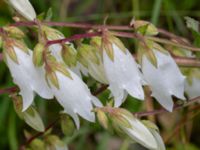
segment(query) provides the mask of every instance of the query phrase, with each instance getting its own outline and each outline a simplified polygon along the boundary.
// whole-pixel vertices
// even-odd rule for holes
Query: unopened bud
[[[33,62],[36,67],[39,67],[43,65],[44,63],[43,57],[43,53],[45,48],[45,45],[41,43],[38,43],[35,47],[33,53]]]
[[[59,39],[64,38],[64,35],[59,31],[50,27],[46,26],[42,26],[41,28],[45,35],[48,40],[55,40]]]
[[[18,28],[13,26],[10,26],[2,28],[5,30],[3,31],[6,31],[9,37],[14,38],[20,39],[24,38],[25,34]]]
[[[30,148],[33,150],[47,150],[45,148],[45,144],[42,140],[38,139],[34,139],[30,144]]]
[[[57,150],[57,149],[61,150],[59,149],[66,150],[67,150],[67,147],[63,141],[61,141],[59,137],[55,135],[48,135],[50,136],[46,136],[45,139],[45,140],[47,144],[47,149],[53,150]]]
[[[77,58],[77,52],[73,46],[71,45],[64,44],[63,46],[62,53],[62,57],[64,61],[67,65],[67,66],[72,67],[72,66],[76,66]]]
[[[12,97],[15,110],[19,117],[25,121],[29,126],[36,130],[40,132],[43,132],[45,128],[44,127],[43,121],[42,120],[39,114],[33,106],[30,106],[26,111],[22,112],[23,104],[22,97],[20,96],[15,95],[11,95],[11,97]]]
[[[158,33],[158,31],[156,27],[151,23],[146,21],[140,20],[133,20],[130,25],[133,26],[136,31],[144,35],[157,35]]]
[[[62,131],[65,135],[66,136],[72,136],[75,130],[75,125],[71,117],[66,114],[62,113],[61,116],[61,127]]]
[[[97,64],[101,63],[99,61],[98,55],[97,57],[96,50],[98,50],[94,47],[87,44],[79,44],[77,49],[78,51],[78,56],[77,56],[79,61],[86,67],[88,67],[88,64],[89,62]]]

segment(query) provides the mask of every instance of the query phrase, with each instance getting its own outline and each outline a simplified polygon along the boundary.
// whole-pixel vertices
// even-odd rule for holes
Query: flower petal
[[[190,100],[191,99],[192,99],[196,97],[200,96],[200,80],[197,78],[193,77],[192,80],[192,84],[190,85],[187,81],[185,84],[185,90]]]
[[[17,12],[28,20],[32,21],[36,18],[36,14],[34,9],[30,2],[28,1],[30,0],[9,0],[9,2],[14,8],[14,10],[15,8]]]
[[[51,84],[51,88],[53,92],[59,103],[63,106],[65,111],[67,112],[70,111],[70,115],[74,114],[73,113],[78,114],[88,121],[94,122],[95,118],[95,116],[93,112],[91,112],[93,108],[92,103],[93,96],[91,94],[88,88],[84,82],[74,73],[68,69],[72,77],[72,79],[69,78],[63,74],[59,72],[56,72],[56,75],[58,79],[59,85],[59,89],[58,89],[52,85]]]
[[[184,95],[184,84],[185,78],[180,72],[177,66],[174,61],[169,54],[167,55],[162,53],[158,51],[154,51],[155,54],[157,59],[157,68],[153,65],[151,63],[147,58],[146,56],[143,56],[142,63],[142,71],[145,78],[152,91],[152,96],[153,96],[158,100],[161,105],[169,111],[173,111],[173,102],[171,96],[172,95],[182,99],[185,99],[183,93]]]
[[[32,89],[33,88],[31,84],[31,79],[26,72],[21,60],[22,58],[27,67],[30,67],[30,64],[28,59],[26,58],[30,57],[30,56],[26,54],[17,48],[15,48],[15,51],[18,52],[17,55],[19,64],[16,64],[8,55],[4,55],[6,56],[7,64],[11,73],[12,76],[14,80],[13,81],[19,86],[20,90],[20,95],[22,96],[23,100],[23,111],[27,109],[32,103],[34,98],[34,93]]]
[[[117,101],[116,107],[117,106],[121,105],[123,96],[122,92],[124,92],[126,91],[132,96],[139,99],[144,99],[144,93],[142,87],[142,83],[143,81],[141,73],[139,71],[138,66],[134,59],[128,50],[127,49],[125,54],[122,50],[121,50],[114,44],[113,43],[114,55],[114,61],[111,60],[105,51],[103,51],[103,59],[106,76],[109,82],[110,87],[111,91],[115,98],[115,102]],[[122,99],[116,100],[117,97]],[[119,92],[118,94],[116,93]]]

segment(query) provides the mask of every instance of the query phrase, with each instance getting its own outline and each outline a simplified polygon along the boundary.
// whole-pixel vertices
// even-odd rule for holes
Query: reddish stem
[[[137,112],[133,114],[138,117],[143,117],[147,116],[160,114],[168,112],[168,111],[163,108],[160,109],[146,112]],[[186,103],[182,104],[178,104],[173,107],[173,111],[172,112],[176,110],[180,109],[191,104],[199,101],[200,100],[200,96],[197,97],[190,100],[187,100],[189,101],[185,104]]]
[[[81,34],[76,34],[68,38],[61,39],[49,41],[47,41],[47,46],[49,46],[55,44],[63,43],[72,41],[84,38],[89,38],[97,36],[101,36],[101,32],[97,32],[93,33],[89,33]]]
[[[44,25],[53,26],[68,27],[78,28],[89,29],[97,29],[97,30],[99,29],[106,28],[110,30],[132,30],[134,29],[128,26],[124,26],[112,25],[96,25],[85,23],[77,23],[61,22],[53,22],[43,21],[42,24]],[[36,25],[37,25],[37,23],[33,21],[31,22],[18,22],[10,25],[13,26],[17,26],[17,27],[21,26],[25,26],[30,27]]]
[[[3,94],[9,94],[17,91],[17,87],[16,86],[14,87],[7,88],[3,89],[0,89],[0,95]]]

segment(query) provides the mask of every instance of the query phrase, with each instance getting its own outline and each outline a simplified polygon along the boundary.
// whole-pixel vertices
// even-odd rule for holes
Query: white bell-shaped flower
[[[17,12],[21,15],[28,20],[32,21],[36,18],[36,14],[34,9],[30,2],[28,1],[30,0],[8,0],[8,1]]]
[[[47,84],[45,78],[45,74],[44,69],[40,68],[35,68],[35,67],[32,61],[32,51],[30,50],[29,49],[27,53],[17,47],[15,47],[13,48],[17,58],[18,64],[11,59],[7,53],[8,52],[5,52],[6,62],[8,66],[15,83],[19,86],[20,90],[20,95],[22,96],[23,100],[23,111],[27,109],[32,103],[34,98],[34,91],[42,97],[48,99],[54,98],[53,97],[53,96],[50,89]]]
[[[183,76],[174,60],[168,52],[163,53],[159,51],[155,50],[153,50],[154,53],[157,60],[157,67],[154,66],[145,55],[143,56],[142,61],[142,71],[145,79],[147,83],[150,87],[152,91],[152,96],[156,98],[159,103],[166,109],[169,111],[173,111],[173,101],[171,96],[173,95],[180,99],[185,100],[184,93],[184,88],[185,76]]]
[[[126,51],[121,50],[117,45],[113,43],[112,45],[113,51],[113,56],[114,60],[111,60],[109,56],[107,54],[105,50],[103,52],[103,62],[106,76],[108,80],[109,84],[109,89],[110,89],[113,96],[114,96],[115,104],[116,107],[120,106],[125,99],[127,95],[127,93],[136,98],[139,99],[143,100],[144,98],[144,94],[142,86],[143,80],[142,76],[139,70],[138,66],[130,52],[126,49]]]
[[[192,77],[192,83],[189,83],[187,80],[185,83],[185,91],[189,99],[192,99],[197,97],[200,96],[200,79],[196,78],[197,77]]]
[[[78,115],[89,121],[94,122],[95,120],[95,116],[93,112],[92,113],[93,107],[92,103],[93,104],[97,106],[102,106],[101,102],[95,97],[91,94],[87,86],[80,78],[80,77],[70,70],[65,68],[66,69],[65,71],[69,72],[69,73],[71,77],[69,77],[62,73],[58,71],[54,71],[57,78],[59,87],[54,86],[50,79],[49,82],[53,93],[58,101],[64,108],[64,112],[70,115],[74,120],[77,127],[78,129],[80,125]]]

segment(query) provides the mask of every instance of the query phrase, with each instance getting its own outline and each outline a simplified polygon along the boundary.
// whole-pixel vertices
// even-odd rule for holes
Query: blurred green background
[[[108,15],[108,24],[124,25],[128,25],[132,18],[141,19],[150,21],[160,28],[163,28],[184,37],[189,37],[190,34],[186,28],[184,18],[184,16],[189,16],[199,20],[200,18],[200,5],[199,0],[30,0],[38,14],[45,12],[51,7],[53,11],[52,21],[83,22],[98,24],[103,24],[104,17]],[[54,128],[54,133],[62,137],[65,142],[69,144],[70,149],[82,150],[84,149],[91,150],[89,149],[106,150],[119,149],[122,141],[115,136],[106,132],[97,124],[91,124],[84,122],[81,129],[75,133],[72,137],[64,137],[61,132],[58,123]],[[19,145],[24,142],[24,134],[23,136],[24,129],[34,133],[27,125],[17,117],[14,111],[11,99],[6,95],[0,95],[0,150],[17,150]],[[200,149],[200,134],[199,121],[198,116],[192,121],[190,121],[188,126],[185,126],[190,135],[186,136],[181,127],[179,133],[182,135],[177,137],[172,136],[172,140],[168,139],[167,144],[168,148],[174,150],[196,150]],[[168,114],[157,117],[157,122],[162,130],[162,135],[167,139],[174,131],[185,112]],[[57,103],[53,101],[45,101],[38,97],[37,97],[36,104],[43,119],[46,125],[55,119],[61,109]],[[0,26],[4,26],[12,22],[12,11],[3,0],[0,0]],[[0,62],[0,89],[12,86],[13,84],[8,70],[3,62]],[[140,101],[136,101],[129,97],[129,99],[123,106],[133,112],[138,111],[143,109]],[[80,33],[85,31],[69,28],[59,28],[67,37],[76,33]],[[102,100],[109,93],[105,92],[101,96]],[[129,41],[126,46],[130,47],[132,43]],[[121,150],[125,149],[126,146],[122,146]],[[29,42],[32,47],[33,43]],[[170,122],[168,121],[170,117]]]

